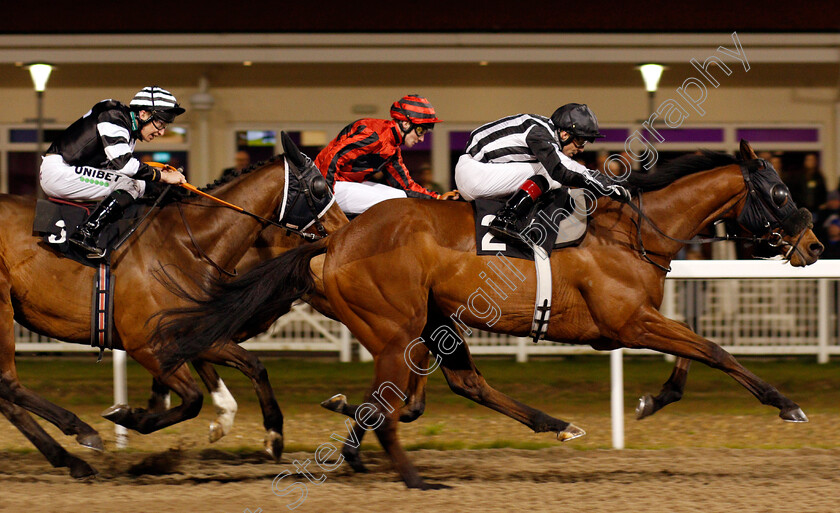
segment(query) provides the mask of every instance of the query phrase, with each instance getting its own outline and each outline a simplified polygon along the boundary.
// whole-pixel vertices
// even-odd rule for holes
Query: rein
[[[638,250],[641,256],[647,261],[665,272],[670,272],[672,268],[660,264],[651,259],[643,243],[641,231],[643,221],[646,221],[658,234],[667,239],[682,244],[700,244],[727,241],[744,240],[754,242],[762,240],[756,237],[733,236],[729,235],[708,237],[694,238],[690,240],[681,239],[670,236],[660,229],[642,210],[642,194],[639,190],[638,197],[639,205],[637,206],[631,201],[626,204],[639,215],[639,220],[634,222],[637,228],[637,242],[639,246]],[[734,208],[737,202],[724,213],[724,215]]]
[[[274,221],[248,211],[241,207],[227,202],[200,190],[191,184],[185,183],[179,186],[199,195],[217,202],[240,213],[247,215],[256,219],[265,224],[270,224],[286,230],[288,232],[292,232],[298,235],[305,240],[310,241],[315,241],[326,236],[326,232],[316,216],[316,221],[319,231],[323,234],[320,236],[295,230]],[[310,201],[310,206],[313,204]]]
[[[236,277],[238,274],[235,268],[232,273],[224,269],[207,255],[198,243],[194,237],[189,224],[184,214],[180,203],[176,203],[179,213],[189,236],[200,257],[206,260],[219,272],[230,277]]]

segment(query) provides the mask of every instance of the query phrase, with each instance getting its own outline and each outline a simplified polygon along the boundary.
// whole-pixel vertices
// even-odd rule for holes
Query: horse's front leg
[[[238,406],[236,401],[210,362],[200,359],[196,359],[191,362],[196,371],[210,394],[214,405],[217,417],[209,425],[209,443],[214,443],[229,433],[233,427],[234,421]]]
[[[131,408],[127,405],[121,404],[115,405],[107,409],[102,413],[103,417],[115,423],[143,434],[154,432],[169,426],[197,416],[202,406],[203,396],[186,365],[181,365],[173,372],[166,374],[162,372],[160,363],[147,348],[134,351],[128,350],[129,355],[146,368],[160,384],[167,387],[177,394],[182,400],[180,405],[160,413],[153,413],[141,408]]]
[[[691,360],[681,357],[677,357],[674,368],[668,379],[664,384],[659,394],[655,397],[649,394],[640,398],[636,410],[636,419],[640,420],[653,414],[668,404],[679,401],[682,397],[686,383]]]
[[[214,443],[229,433],[233,426],[238,406],[235,399],[211,364],[203,360],[197,359],[191,362],[212,398],[216,410],[217,418],[210,423],[209,432],[209,443]],[[170,408],[170,389],[153,378],[151,391],[147,409],[151,413],[161,413]]]
[[[713,342],[698,335],[686,326],[665,317],[655,309],[653,307],[641,309],[634,320],[625,324],[619,331],[619,338],[628,348],[647,348],[681,357],[699,361],[726,373],[747,389],[763,404],[774,406],[780,410],[779,416],[784,420],[792,422],[807,422],[808,419],[797,404],[783,395],[775,388],[745,368],[729,353]]]

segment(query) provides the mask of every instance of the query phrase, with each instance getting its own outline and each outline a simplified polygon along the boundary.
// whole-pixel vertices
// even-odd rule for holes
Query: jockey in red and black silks
[[[412,179],[402,159],[401,146],[411,147],[423,141],[425,133],[432,129],[439,121],[431,104],[423,96],[409,95],[395,101],[391,108],[391,120],[365,118],[358,120],[344,128],[333,141],[318,154],[315,163],[335,193],[336,200],[344,212],[351,214],[359,214],[375,204],[387,199],[413,197],[438,199],[439,195],[422,187]],[[381,170],[383,183],[372,181]]]

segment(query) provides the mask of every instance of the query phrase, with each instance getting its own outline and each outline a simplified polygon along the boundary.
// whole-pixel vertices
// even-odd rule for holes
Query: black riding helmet
[[[565,131],[571,135],[567,140],[560,140],[563,147],[577,137],[582,138],[589,142],[593,141],[597,138],[604,138],[605,136],[600,133],[598,122],[596,117],[586,104],[570,103],[560,107],[552,114],[550,119],[558,131]]]
[[[134,111],[146,110],[152,114],[150,119],[157,119],[166,123],[172,123],[177,116],[185,112],[185,109],[180,107],[175,97],[168,91],[157,86],[152,86],[144,88],[136,94],[128,106]]]

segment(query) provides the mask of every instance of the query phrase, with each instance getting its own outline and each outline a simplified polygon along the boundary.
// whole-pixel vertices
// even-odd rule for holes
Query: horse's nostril
[[[812,254],[816,256],[820,256],[824,250],[824,245],[818,242],[813,242],[809,247],[809,249]]]

